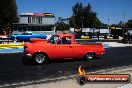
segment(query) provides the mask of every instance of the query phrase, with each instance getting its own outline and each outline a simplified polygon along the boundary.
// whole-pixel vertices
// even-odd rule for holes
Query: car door
[[[71,37],[64,37],[62,38],[58,41],[57,42],[55,50],[55,59],[70,59],[74,58],[74,54],[73,49],[74,51],[73,47],[74,48],[72,44],[71,43]],[[66,40],[66,38],[67,38],[67,39]],[[68,40],[68,38],[69,38],[69,39]]]

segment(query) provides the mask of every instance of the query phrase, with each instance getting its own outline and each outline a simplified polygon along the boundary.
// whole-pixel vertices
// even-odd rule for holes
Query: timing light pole
[[[82,22],[81,26],[82,26],[81,31],[81,33],[84,26],[83,23],[83,19],[84,19],[82,15],[81,19],[82,17]]]
[[[124,10],[124,14],[123,17],[124,15],[123,19],[124,17],[123,22],[123,26],[122,24],[123,28],[123,42],[125,42],[125,38],[124,34],[125,36],[124,30],[125,32],[125,12]]]
[[[109,25],[110,18],[110,14],[108,17],[108,24],[109,36],[111,31],[110,28],[110,23]]]

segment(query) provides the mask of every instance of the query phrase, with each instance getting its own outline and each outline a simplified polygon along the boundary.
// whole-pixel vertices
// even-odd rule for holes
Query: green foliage
[[[3,28],[4,29],[6,30],[7,28],[11,28],[11,24],[14,23],[18,22],[19,19],[18,18],[17,11],[16,0],[0,0],[0,30],[1,32]]]
[[[112,24],[111,27],[118,27],[118,25],[116,24]]]
[[[97,16],[96,12],[92,11],[92,7],[89,2],[87,6],[83,6],[82,3],[77,3],[72,7],[73,13],[74,14],[70,17],[69,21],[70,27],[81,28],[86,28],[91,27],[89,28],[98,27],[101,23],[97,17]]]
[[[119,27],[122,27],[124,23],[122,22],[124,21],[120,21],[118,24]]]
[[[74,7],[73,5],[72,11],[73,9],[73,13],[74,23],[75,21],[74,26],[78,28],[82,26],[82,23],[84,19],[83,12],[83,7],[82,3],[78,4],[80,3],[76,3]]]
[[[69,24],[65,22],[69,19],[67,18],[68,19],[63,19],[60,17],[59,17],[57,22],[56,25],[56,30],[65,31],[63,30],[68,30],[69,28]]]
[[[121,21],[118,23],[119,24],[115,26],[122,27],[132,28],[132,19],[131,19],[126,22]]]
[[[128,20],[127,24],[126,22],[127,27],[132,28],[132,19],[130,19],[131,20]]]

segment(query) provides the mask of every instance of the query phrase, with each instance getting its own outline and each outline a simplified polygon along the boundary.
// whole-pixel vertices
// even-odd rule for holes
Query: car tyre
[[[36,64],[42,64],[47,62],[47,58],[48,58],[46,54],[42,53],[36,53],[33,57]]]
[[[94,52],[88,52],[87,54],[86,52],[85,58],[86,60],[90,60],[94,58],[95,54]]]
[[[19,38],[15,38],[14,41],[16,42],[20,42],[21,40]]]

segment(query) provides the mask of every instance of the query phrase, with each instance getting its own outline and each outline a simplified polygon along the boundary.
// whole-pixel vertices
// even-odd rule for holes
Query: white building
[[[13,23],[13,33],[17,33],[16,32],[18,33],[26,31],[31,31],[37,33],[52,34],[56,33],[55,32],[55,23],[56,23],[54,14],[50,13],[22,13],[22,15],[19,15],[19,23]]]

